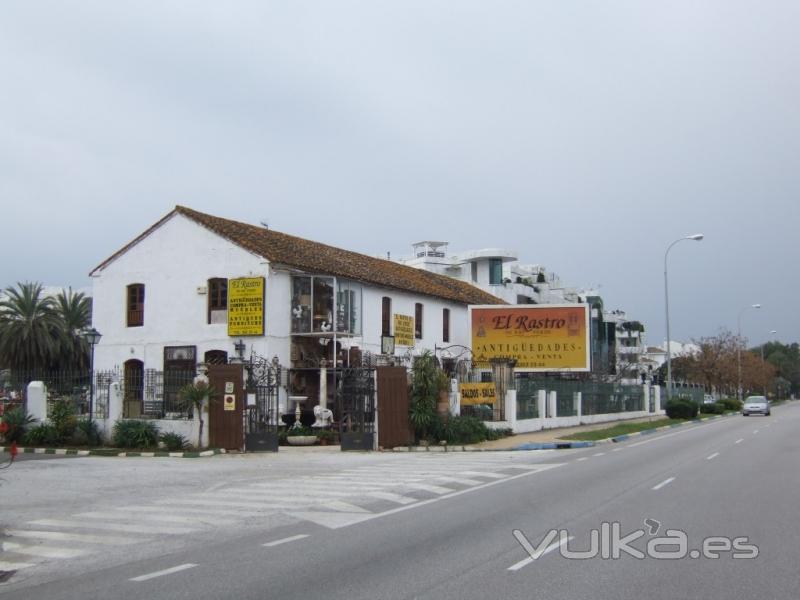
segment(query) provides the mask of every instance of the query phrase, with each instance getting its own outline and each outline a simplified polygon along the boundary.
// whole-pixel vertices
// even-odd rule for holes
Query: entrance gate
[[[279,422],[278,405],[278,394],[281,378],[282,369],[277,360],[269,361],[265,358],[253,355],[247,368],[248,372],[247,389],[249,398],[254,399],[254,403],[247,406],[245,422],[245,451],[252,452],[278,451],[278,426]]]
[[[359,367],[341,368],[337,373],[336,404],[339,417],[340,438],[342,450],[372,450],[375,446],[375,369],[371,367]]]

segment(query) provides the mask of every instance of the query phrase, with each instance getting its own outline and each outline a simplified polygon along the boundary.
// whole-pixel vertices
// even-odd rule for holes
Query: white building
[[[92,271],[94,308],[93,324],[104,336],[95,351],[95,369],[121,368],[128,389],[146,388],[148,373],[190,371],[199,363],[226,362],[231,358],[276,357],[279,364],[298,370],[294,392],[309,398],[312,407],[322,390],[332,391],[320,377],[319,365],[342,366],[362,352],[381,353],[382,338],[395,335],[399,316],[409,327],[411,340],[396,337],[396,354],[408,356],[450,344],[469,345],[468,304],[497,304],[500,300],[468,283],[252,225],[212,216],[179,206]],[[229,334],[229,294],[235,278],[261,279],[264,290],[255,307],[244,308],[244,325],[257,326],[249,335]],[[125,416],[135,417],[152,410],[143,404],[141,394],[127,394]],[[286,395],[281,397],[282,409],[286,407]]]

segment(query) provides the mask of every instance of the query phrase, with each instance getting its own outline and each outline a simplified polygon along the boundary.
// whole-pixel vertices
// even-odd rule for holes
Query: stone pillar
[[[544,424],[544,420],[546,417],[546,410],[547,394],[546,390],[538,390],[537,399],[537,407],[539,419],[541,420],[542,424]]]
[[[551,418],[557,417],[557,391],[548,391],[548,400],[549,414]]]
[[[661,390],[660,386],[656,386],[653,388],[654,396],[654,406],[656,414],[661,414]]]
[[[321,367],[319,371],[320,382],[319,383],[319,396],[318,403],[321,408],[327,408],[327,367]]]
[[[642,410],[649,413],[650,411],[650,401],[649,403],[650,395],[650,388],[649,384],[642,385],[643,391],[643,405]]]
[[[29,382],[27,389],[27,414],[44,423],[47,417],[47,390],[45,384],[40,381]]]
[[[574,392],[574,398],[576,413],[579,423],[582,418],[582,392]]]
[[[506,391],[505,402],[505,419],[513,431],[515,428],[517,417],[517,392],[514,388]]]

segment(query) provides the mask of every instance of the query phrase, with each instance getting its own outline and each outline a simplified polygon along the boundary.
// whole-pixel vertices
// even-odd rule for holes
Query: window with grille
[[[415,303],[415,319],[414,323],[415,331],[415,339],[422,339],[423,335],[422,333],[423,329],[423,304],[419,303]]]

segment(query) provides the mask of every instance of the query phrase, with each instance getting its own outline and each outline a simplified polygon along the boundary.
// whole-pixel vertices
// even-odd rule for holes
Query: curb
[[[89,450],[42,448],[23,447],[17,447],[17,452],[21,454],[34,454],[57,455],[80,456],[118,457],[179,458],[193,458],[208,457],[226,453],[226,449],[212,449],[204,451],[190,451],[180,452],[158,451],[146,452],[148,451],[136,451],[116,452],[104,450]],[[11,452],[10,446],[0,446],[0,451]]]
[[[693,424],[699,424],[716,419],[737,415],[736,411],[723,415],[712,415],[707,417],[697,418],[678,423],[640,431],[613,437],[595,440],[593,444],[601,444],[622,442],[631,438],[644,435],[650,435],[662,431],[681,427]]]
[[[480,448],[468,446],[410,446],[395,447],[390,451],[397,452],[483,452],[498,452],[521,451],[552,449],[561,449],[584,448],[593,446],[595,442],[589,441],[559,442],[528,443],[518,446],[510,448]]]

